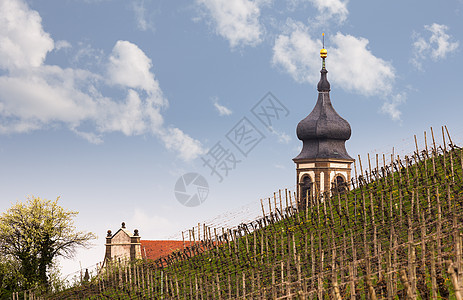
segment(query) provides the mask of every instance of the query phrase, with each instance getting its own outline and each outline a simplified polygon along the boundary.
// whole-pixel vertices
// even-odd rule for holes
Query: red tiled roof
[[[153,260],[155,260],[163,256],[165,256],[173,252],[178,250],[183,251],[183,241],[161,240],[140,240],[141,245],[142,257]]]

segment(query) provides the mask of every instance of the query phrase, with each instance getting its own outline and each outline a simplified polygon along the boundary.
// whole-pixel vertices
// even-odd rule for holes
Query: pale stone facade
[[[127,230],[124,223],[122,223],[122,227],[113,235],[109,229],[106,239],[106,247],[105,260],[109,259],[110,260],[116,258],[121,258],[133,260],[142,258],[141,246],[140,237],[137,229],[135,229],[133,234]]]
[[[348,183],[351,177],[351,165],[354,160],[328,159],[314,159],[312,163],[302,162],[296,162],[296,168],[297,176],[296,181],[298,184],[298,195],[303,196],[304,190],[304,178],[308,177],[311,183],[310,194],[312,197],[316,194],[322,194],[326,192],[331,193],[332,188],[337,184],[336,180],[341,177],[344,183]]]

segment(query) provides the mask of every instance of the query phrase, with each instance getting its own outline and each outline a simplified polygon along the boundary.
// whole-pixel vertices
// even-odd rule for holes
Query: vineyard
[[[274,194],[273,198],[261,200],[262,218],[230,229],[219,229],[202,226],[190,230],[184,243],[184,249],[155,261],[127,261],[120,258],[105,262],[95,277],[61,293],[47,294],[30,293],[36,298],[57,299],[449,299],[463,299],[463,243],[463,150],[453,143],[449,134],[442,128],[442,146],[438,146],[432,133],[432,141],[425,140],[421,150],[416,142],[416,152],[406,157],[373,157],[363,164],[359,158],[354,167],[355,177],[349,184],[350,190],[334,186],[331,195],[314,192],[303,205],[298,204],[294,192],[284,190]]]

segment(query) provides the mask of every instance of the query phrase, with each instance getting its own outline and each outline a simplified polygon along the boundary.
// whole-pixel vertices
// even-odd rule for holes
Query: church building
[[[348,122],[341,117],[334,109],[330,99],[330,84],[327,79],[327,71],[325,67],[325,60],[327,56],[327,50],[323,48],[320,52],[322,62],[321,77],[317,87],[318,91],[318,99],[311,113],[297,125],[297,136],[304,143],[299,155],[292,160],[296,163],[297,179],[297,192],[299,205],[304,206],[309,204],[311,199],[319,196],[330,195],[334,192],[341,192],[349,188],[349,183],[351,176],[351,165],[355,160],[346,152],[345,143],[351,136],[351,128]],[[107,234],[106,243],[105,260],[111,260],[125,258],[132,260],[139,259],[148,259],[155,260],[176,251],[182,251],[185,246],[184,241],[176,241],[142,240],[137,229],[132,233],[126,229],[123,222],[121,228],[113,234],[109,229]]]
[[[163,256],[170,254],[175,251],[181,251],[184,247],[184,242],[175,240],[142,240],[137,229],[134,230],[133,234],[128,230],[127,230],[124,222],[122,222],[121,228],[113,234],[109,229],[107,233],[105,248],[105,261],[117,259],[131,259],[129,260],[144,259],[155,260]]]
[[[303,206],[307,205],[306,201],[312,199],[316,196],[330,195],[334,191],[341,191],[349,188],[348,183],[351,177],[351,165],[354,160],[347,152],[345,146],[345,142],[351,137],[351,128],[348,122],[339,115],[333,107],[330,97],[330,84],[327,79],[327,71],[325,65],[325,60],[327,56],[327,50],[323,48],[320,52],[322,60],[321,78],[317,86],[318,92],[318,99],[311,113],[298,124],[297,129],[297,136],[303,143],[303,147],[299,155],[292,160],[296,163],[297,179],[297,189],[299,204]]]

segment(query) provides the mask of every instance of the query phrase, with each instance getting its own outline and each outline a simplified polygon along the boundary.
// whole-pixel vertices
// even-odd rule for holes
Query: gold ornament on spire
[[[320,50],[320,56],[323,60],[324,59],[327,57],[327,50],[323,48],[323,49]]]
[[[322,33],[323,39],[323,49],[320,50],[320,56],[323,60],[324,59],[327,57],[327,51],[324,47],[324,35],[326,34]]]

